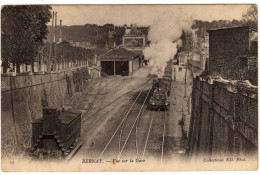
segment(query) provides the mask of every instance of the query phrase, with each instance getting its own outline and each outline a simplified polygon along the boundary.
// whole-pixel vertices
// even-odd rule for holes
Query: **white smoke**
[[[177,9],[173,11],[166,12],[160,15],[152,24],[149,31],[148,38],[151,42],[150,47],[145,48],[143,52],[146,60],[150,59],[149,60],[149,64],[152,68],[151,74],[156,74],[160,77],[162,77],[166,66],[168,61],[174,57],[177,52],[177,44],[180,37],[182,33],[182,30],[186,31],[190,31],[193,19],[187,18],[188,14],[183,13],[181,9]],[[159,68],[161,70],[158,72]]]
[[[168,61],[173,58],[177,51],[177,47],[176,49],[177,44],[175,43],[169,42],[168,40],[164,40],[150,45],[150,47],[146,47],[148,48],[144,49],[144,53],[145,59],[149,59],[149,66],[153,67],[152,68],[150,73],[155,74],[159,76],[160,77],[163,75],[165,67],[166,67]]]

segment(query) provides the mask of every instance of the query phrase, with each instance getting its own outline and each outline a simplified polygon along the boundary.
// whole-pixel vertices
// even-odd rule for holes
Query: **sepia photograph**
[[[138,172],[169,171],[256,171],[258,167],[258,16],[258,4],[91,4],[43,4],[33,5],[26,4],[8,5],[1,5],[1,167],[3,172],[113,172],[117,171]]]

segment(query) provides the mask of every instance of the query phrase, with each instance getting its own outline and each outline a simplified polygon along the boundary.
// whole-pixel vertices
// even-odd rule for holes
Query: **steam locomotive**
[[[150,108],[154,110],[168,110],[170,103],[169,97],[170,95],[170,80],[168,80],[164,78],[156,78],[155,80],[154,78],[152,89],[152,95],[149,101]]]
[[[33,149],[32,151],[33,157],[44,158],[48,157],[49,158],[62,158],[69,154],[74,147],[75,147],[78,140],[80,136],[81,124],[81,113],[70,111],[57,111],[57,109],[48,108],[43,110],[43,117],[37,120],[32,123],[32,145]]]

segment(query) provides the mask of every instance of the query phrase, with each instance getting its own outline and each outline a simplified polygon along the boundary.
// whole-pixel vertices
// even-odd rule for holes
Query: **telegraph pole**
[[[187,86],[187,68],[188,64],[186,64],[185,75],[185,91],[184,98],[188,97],[187,96],[187,88],[186,90]]]
[[[53,37],[52,39],[53,35],[52,37],[53,33],[54,28],[53,30],[54,24],[54,11],[52,14],[52,25],[50,33],[52,34],[50,34],[51,38],[50,45],[50,50],[48,59],[47,64],[47,72],[50,73],[51,69],[51,59],[52,55],[53,51],[52,53],[53,47],[52,49],[53,40],[52,42]]]
[[[60,28],[59,33],[60,31],[60,37],[59,42],[62,42],[62,20],[60,20]]]
[[[57,70],[57,57],[56,42],[56,37],[57,23],[57,12],[55,12],[55,20],[54,35],[54,54],[55,66],[55,70]]]
[[[54,22],[55,20],[54,27],[54,43],[56,43],[56,32],[57,18],[57,12],[54,12]]]
[[[61,44],[62,40],[62,20],[60,20],[60,25],[59,30],[60,34],[59,41]],[[61,66],[62,64],[61,69],[64,69],[64,63],[63,58],[63,54],[60,55],[62,55],[61,58],[62,58],[61,61]]]

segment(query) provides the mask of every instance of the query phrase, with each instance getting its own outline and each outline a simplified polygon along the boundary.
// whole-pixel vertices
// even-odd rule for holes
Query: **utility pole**
[[[185,91],[184,98],[188,97],[187,96],[186,87],[187,89],[187,68],[188,64],[186,65],[185,74]]]
[[[60,20],[59,33],[60,34],[59,39],[59,43],[63,42],[62,41],[62,20]],[[61,57],[61,69],[64,69],[64,66],[63,55],[64,54],[60,53]],[[60,52],[61,52],[61,51],[60,50]]]
[[[189,57],[190,55],[188,51],[188,59],[186,60],[186,64],[185,68],[186,66],[185,73],[185,89],[183,90],[185,90],[184,94],[184,98],[188,97],[187,96],[186,88],[187,84],[187,73],[188,63]]]
[[[60,20],[60,31],[59,29],[60,33],[60,37],[59,42],[62,42],[62,20]]]
[[[56,45],[56,37],[57,23],[57,12],[55,12],[55,20],[54,35],[54,53],[55,67],[55,71],[57,68],[57,51],[56,48],[57,50]]]
[[[50,36],[51,36],[50,47],[49,55],[47,63],[47,72],[50,73],[51,69],[51,59],[53,51],[53,46],[52,48],[53,40],[52,42],[53,37],[52,39],[53,35],[52,37],[53,33],[54,21],[54,11],[52,14],[52,25],[50,33],[51,33]]]
[[[53,12],[54,14],[54,33],[53,42],[56,43],[56,30],[57,20],[56,16],[57,18],[56,14],[57,16],[57,12]]]

